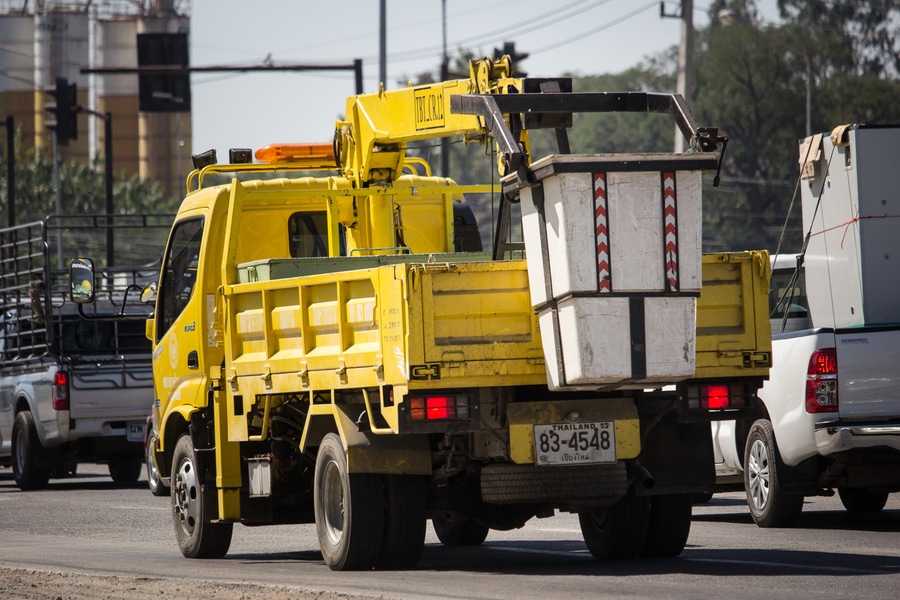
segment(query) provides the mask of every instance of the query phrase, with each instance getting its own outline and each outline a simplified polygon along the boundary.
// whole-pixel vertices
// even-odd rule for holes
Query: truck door
[[[169,403],[197,406],[205,404],[206,382],[202,361],[204,325],[204,295],[199,285],[202,276],[201,249],[206,218],[202,215],[181,220],[173,227],[164,262],[157,303],[153,360],[154,377],[162,415],[172,409]]]

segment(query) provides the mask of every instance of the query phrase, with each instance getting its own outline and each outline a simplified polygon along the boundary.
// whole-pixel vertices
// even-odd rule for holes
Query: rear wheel
[[[16,415],[12,435],[12,462],[14,479],[18,487],[25,491],[41,489],[46,487],[49,481],[51,469],[38,465],[38,455],[41,450],[31,411],[22,411]]]
[[[134,483],[139,479],[142,468],[141,460],[137,458],[127,459],[111,460],[108,464],[108,469],[110,476],[115,483]]]
[[[887,502],[888,496],[888,492],[874,492],[861,488],[847,488],[838,490],[841,501],[846,510],[852,513],[876,513],[881,511]]]
[[[613,559],[629,559],[638,556],[645,544],[647,537],[651,506],[650,498],[627,495],[614,505],[580,512],[579,520],[584,540],[591,554],[598,560]]]
[[[759,419],[751,427],[746,444],[744,461],[745,467],[744,475],[746,494],[751,516],[756,524],[761,527],[785,527],[793,525],[801,513],[804,499],[802,495],[790,495],[782,492],[780,478],[784,478],[786,468],[780,458],[777,448],[771,423],[765,419]]]
[[[432,525],[437,536],[444,546],[477,546],[484,542],[489,532],[489,528],[479,522],[462,515],[449,515],[432,518]]]
[[[385,481],[385,508],[386,522],[382,550],[377,567],[384,569],[407,569],[415,567],[421,556],[424,546],[427,518],[427,480],[421,477],[402,475],[388,475]]]
[[[324,437],[318,451],[314,481],[314,502],[317,536],[325,563],[334,571],[371,569],[375,566],[381,554],[385,526],[384,479],[378,475],[349,473],[345,451],[339,437],[332,433]]]
[[[693,496],[688,494],[673,494],[669,495],[660,495],[651,497],[651,503],[647,538],[640,556],[649,557],[673,557],[678,555],[683,551],[690,532]]]
[[[216,523],[210,522],[211,515],[206,514],[203,498],[201,472],[191,437],[184,434],[178,441],[174,450],[172,472],[171,505],[176,538],[183,556],[190,558],[222,558],[227,552],[231,543],[233,523]]]

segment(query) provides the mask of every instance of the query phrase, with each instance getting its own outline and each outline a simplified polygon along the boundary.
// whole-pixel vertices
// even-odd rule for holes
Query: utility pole
[[[449,58],[447,52],[447,31],[446,8],[446,0],[442,0],[442,57],[440,79],[442,81],[449,79]],[[450,165],[450,146],[448,137],[441,137],[441,177],[449,177]]]
[[[15,162],[14,143],[15,137],[14,120],[13,116],[7,116],[4,122],[0,123],[6,130],[6,145],[7,159],[6,163],[7,171],[7,226],[12,228],[15,224]]]
[[[680,40],[676,92],[681,95],[689,107],[691,100],[690,94],[693,84],[693,54],[694,38],[693,15],[693,0],[680,0],[681,8],[679,14],[670,14],[666,13],[664,1],[660,3],[660,17],[665,18],[679,18],[681,22],[681,35]],[[674,153],[683,153],[686,148],[686,140],[676,125],[674,139]]]
[[[380,6],[379,63],[379,73],[380,83],[387,89],[386,80],[386,61],[387,44],[386,37],[386,0],[380,0]]]

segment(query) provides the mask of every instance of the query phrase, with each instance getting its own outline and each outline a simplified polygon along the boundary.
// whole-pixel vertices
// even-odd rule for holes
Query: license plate
[[[128,441],[135,442],[143,442],[144,436],[144,431],[145,423],[141,422],[128,422],[126,429],[126,436]]]
[[[536,464],[540,466],[551,465],[571,465],[616,462],[615,426],[613,421],[601,422],[566,423],[534,425],[534,437]]]

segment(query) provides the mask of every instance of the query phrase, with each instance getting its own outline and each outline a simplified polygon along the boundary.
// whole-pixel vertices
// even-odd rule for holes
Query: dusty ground
[[[0,568],[0,597],[19,600],[125,600],[157,598],[187,598],[197,600],[376,600],[371,596],[355,596],[324,591],[318,591],[272,586],[202,582],[171,581],[151,578],[105,577],[34,570]]]

